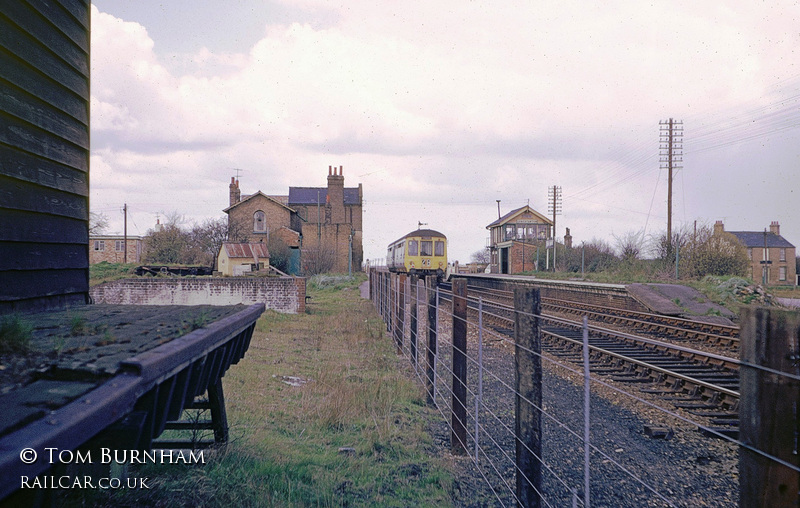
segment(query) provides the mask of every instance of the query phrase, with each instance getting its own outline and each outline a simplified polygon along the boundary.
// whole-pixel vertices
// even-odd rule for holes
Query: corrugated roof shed
[[[266,245],[262,243],[224,243],[223,245],[229,258],[234,259],[238,258],[257,259],[269,259],[269,253]]]
[[[324,205],[327,201],[327,188],[309,187],[289,187],[288,205]],[[344,188],[344,205],[356,205],[360,204],[358,188]]]

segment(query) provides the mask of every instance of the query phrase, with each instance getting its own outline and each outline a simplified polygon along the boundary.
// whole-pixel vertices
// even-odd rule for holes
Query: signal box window
[[[421,244],[421,255],[424,256],[432,256],[433,252],[433,242],[431,241],[422,241]]]
[[[417,256],[418,254],[418,241],[414,240],[410,240],[408,244],[408,252],[409,256]]]
[[[435,244],[435,255],[438,256],[443,256],[444,254],[444,242],[442,241],[436,241]]]

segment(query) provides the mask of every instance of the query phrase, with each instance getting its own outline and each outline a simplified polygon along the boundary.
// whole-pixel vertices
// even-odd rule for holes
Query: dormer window
[[[253,228],[254,232],[266,232],[266,216],[263,211],[259,210],[254,213],[254,224]]]

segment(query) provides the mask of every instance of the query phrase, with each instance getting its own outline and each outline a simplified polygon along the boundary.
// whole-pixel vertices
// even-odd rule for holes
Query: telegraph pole
[[[127,203],[124,203],[123,211],[124,215],[124,234],[123,245],[124,251],[123,258],[123,262],[127,264]]]
[[[668,169],[667,228],[667,255],[671,254],[672,250],[672,192],[673,170],[682,169],[682,154],[683,123],[672,118],[668,120],[659,122],[660,126],[660,157],[661,169]]]
[[[553,186],[549,188],[549,202],[548,211],[552,213],[553,219],[553,232],[552,236],[553,242],[553,271],[556,271],[556,252],[557,248],[556,233],[556,216],[561,213],[561,186]]]

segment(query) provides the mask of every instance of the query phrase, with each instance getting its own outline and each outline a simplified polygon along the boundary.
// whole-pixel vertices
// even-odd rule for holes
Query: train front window
[[[418,254],[418,241],[414,240],[410,240],[408,243],[408,255],[411,256],[417,256]]]
[[[436,241],[435,244],[435,255],[438,256],[444,256],[444,247],[445,245],[443,241]]]
[[[422,241],[421,244],[421,255],[424,256],[432,256],[433,252],[433,242],[431,241]]]

